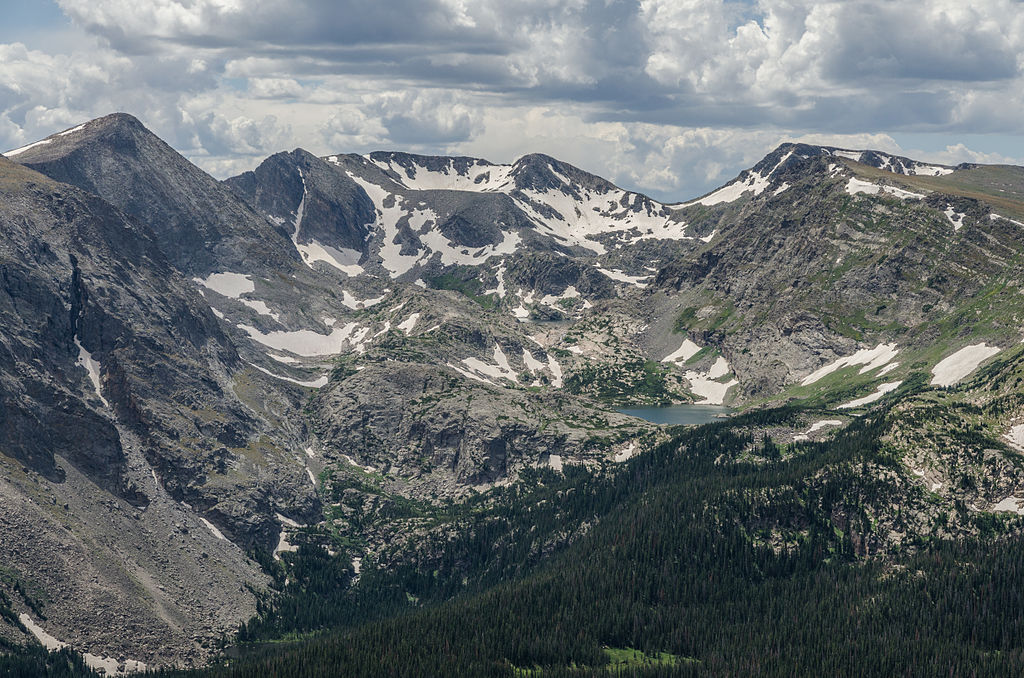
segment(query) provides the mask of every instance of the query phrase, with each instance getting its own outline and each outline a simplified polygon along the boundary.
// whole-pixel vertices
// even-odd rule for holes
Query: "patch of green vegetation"
[[[267,465],[267,458],[275,456],[286,459],[287,455],[266,435],[261,435],[259,438],[249,441],[245,447],[233,447],[228,449],[233,453],[244,458],[254,465],[262,467]]]
[[[685,661],[697,661],[689,658],[683,658],[667,652],[648,653],[631,648],[605,648],[604,652],[607,656],[609,661],[608,668],[617,669],[631,669],[662,666],[673,667]]]
[[[574,372],[565,380],[564,391],[576,394],[587,394],[601,401],[611,404],[669,404],[680,397],[669,388],[667,378],[669,371],[664,365],[650,359],[634,359],[622,363],[604,364],[588,364]]]
[[[329,378],[329,382],[341,381],[357,373],[355,364],[356,360],[353,356],[341,355],[335,359]]]
[[[478,273],[474,267],[458,267],[452,271],[438,276],[427,277],[426,281],[431,288],[435,289],[456,291],[469,298],[486,309],[492,309],[496,307],[498,302],[497,296],[493,294],[480,294],[482,284],[477,277]]]
[[[680,312],[676,319],[672,330],[676,333],[685,333],[695,322],[698,309],[699,308],[691,306],[684,309]]]
[[[684,365],[693,365],[718,352],[713,346],[706,346],[701,348],[692,356],[684,362]]]
[[[35,582],[16,570],[0,565],[0,585],[8,587],[20,596],[37,617],[45,621],[47,619],[43,608],[48,601],[44,590]],[[9,599],[3,599],[10,603]]]
[[[691,329],[699,329],[709,331],[717,330],[726,326],[730,321],[735,319],[734,313],[735,307],[730,300],[709,303],[709,306],[717,306],[717,312],[713,315],[709,315],[703,318],[697,317],[700,310],[697,306],[690,306],[682,310],[676,318],[673,328],[674,333],[684,333]]]

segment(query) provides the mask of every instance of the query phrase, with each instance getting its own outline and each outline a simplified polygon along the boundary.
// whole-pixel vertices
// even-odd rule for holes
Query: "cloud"
[[[389,139],[398,144],[413,145],[429,145],[452,143],[468,140],[478,128],[481,116],[479,110],[462,102],[457,93],[431,90],[407,90],[402,92],[381,94],[368,97],[369,110],[377,116],[388,132]]]
[[[953,148],[962,133],[1024,134],[1018,110],[1024,102],[1024,14],[1014,0],[895,2],[884,0],[578,0],[396,0],[386,3],[344,0],[56,0],[75,26],[61,29],[67,53],[0,44],[0,145],[16,146],[112,110],[128,110],[204,167],[221,175],[281,149],[302,146],[314,152],[363,152],[386,146],[428,152],[478,152],[507,160],[531,150],[557,155],[648,191],[688,197],[732,176],[781,139],[795,137],[881,138],[878,133],[946,133]]]

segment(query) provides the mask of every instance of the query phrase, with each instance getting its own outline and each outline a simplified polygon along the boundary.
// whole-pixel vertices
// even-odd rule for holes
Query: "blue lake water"
[[[698,425],[718,421],[733,411],[728,407],[712,405],[697,405],[689,404],[663,407],[647,407],[619,409],[620,413],[641,418],[654,423],[672,425]]]

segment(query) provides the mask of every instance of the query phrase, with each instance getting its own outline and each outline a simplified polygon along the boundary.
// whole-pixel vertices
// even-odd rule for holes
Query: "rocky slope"
[[[216,637],[255,609],[252,594],[245,586],[262,586],[266,578],[241,550],[255,535],[228,525],[260,524],[249,508],[261,493],[254,470],[226,451],[260,434],[261,425],[232,394],[227,375],[240,361],[201,297],[165,260],[152,234],[101,199],[0,158],[0,211],[4,242],[0,262],[0,297],[4,330],[0,337],[0,415],[3,421],[0,449],[4,581],[31,592],[22,602],[47,615],[50,633],[103,656],[128,655],[145,663],[201,658]],[[215,449],[235,468],[212,490],[207,465]],[[290,504],[312,509],[316,501],[294,488],[282,493]],[[238,543],[217,537],[213,524],[220,524]],[[271,482],[280,490],[286,476]]]

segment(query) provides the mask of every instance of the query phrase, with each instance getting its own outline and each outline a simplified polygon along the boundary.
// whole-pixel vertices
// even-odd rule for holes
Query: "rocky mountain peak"
[[[7,152],[6,157],[27,165],[46,163],[61,158],[97,142],[114,145],[120,152],[133,152],[132,145],[148,137],[151,143],[164,143],[154,135],[135,117],[126,113],[113,113],[53,134],[43,139]]]
[[[783,161],[792,162],[815,157],[828,158],[842,158],[894,173],[912,176],[942,176],[953,172],[955,168],[951,166],[923,162],[906,157],[871,149],[849,149],[832,146],[787,142],[780,145],[751,169],[762,172],[769,167],[779,169],[785,165],[779,166]]]
[[[296,255],[287,238],[219,182],[188,161],[131,115],[116,113],[80,125],[9,153],[9,157],[58,181],[70,184],[99,196],[128,214],[139,224],[152,230],[162,249],[176,266],[183,272],[201,274],[230,269],[242,264],[279,268],[295,261]]]

